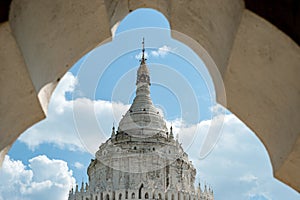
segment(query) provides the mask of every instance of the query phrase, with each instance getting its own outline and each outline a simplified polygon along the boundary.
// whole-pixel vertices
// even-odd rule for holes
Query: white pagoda
[[[150,76],[144,55],[145,50],[143,41],[142,57],[140,61],[140,66],[137,72],[136,91],[136,95],[130,108],[121,120],[117,132],[113,126],[111,136],[106,142],[101,144],[98,151],[96,152],[95,159],[92,159],[87,171],[89,178],[89,183],[82,183],[80,191],[77,184],[75,191],[72,189],[69,194],[69,200],[127,200],[146,199],[152,200],[156,199],[171,200],[214,200],[213,190],[205,186],[202,191],[200,184],[195,187],[195,182],[196,170],[181,146],[177,139],[174,138],[172,127],[168,130],[164,119],[159,111],[153,104],[150,95]]]

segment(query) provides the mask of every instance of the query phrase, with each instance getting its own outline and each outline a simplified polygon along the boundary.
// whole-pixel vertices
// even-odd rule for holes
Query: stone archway
[[[299,74],[300,50],[298,45],[274,26],[245,8],[242,0],[221,0],[213,2],[205,0],[181,1],[124,1],[94,0],[87,5],[80,1],[52,1],[46,2],[36,1],[14,0],[11,5],[9,21],[0,25],[0,43],[5,45],[0,46],[1,74],[0,123],[2,130],[0,137],[0,147],[2,156],[8,151],[9,147],[24,130],[40,120],[47,114],[47,106],[52,92],[62,76],[79,58],[111,36],[120,21],[130,12],[138,8],[153,8],[163,13],[169,21],[172,29],[179,31],[191,37],[205,48],[216,63],[223,78],[227,96],[227,108],[234,113],[257,134],[268,150],[271,160],[275,176],[300,192],[300,174],[296,172],[300,165],[300,141],[298,123],[300,119],[300,114],[296,108],[300,108],[300,86],[298,80]],[[20,119],[18,123],[14,123],[16,119]],[[217,101],[222,104],[222,98]]]

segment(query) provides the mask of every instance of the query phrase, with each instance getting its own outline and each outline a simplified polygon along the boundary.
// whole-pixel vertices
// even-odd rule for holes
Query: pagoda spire
[[[170,139],[174,139],[173,130],[172,124],[171,123],[170,132]]]
[[[142,57],[140,61],[142,66],[142,64],[145,64],[145,62],[147,59],[145,57],[145,41],[143,36],[142,45]]]
[[[165,122],[163,118],[160,114],[158,109],[154,106],[150,96],[150,85],[151,87],[150,78],[150,73],[146,63],[145,40],[143,37],[142,44],[142,54],[139,67],[138,66],[136,81],[136,95],[131,106],[121,120],[119,124],[118,133],[125,132],[132,135],[139,136],[151,136],[158,133],[164,133],[166,138],[168,137],[166,133],[168,130]]]
[[[143,37],[142,46],[142,57],[140,61],[140,65],[137,71],[137,78],[136,82],[137,88],[136,94],[138,95],[142,93],[143,93],[149,96],[150,92],[149,86],[151,85],[150,82],[150,75],[149,70],[147,66],[145,61],[147,60],[145,57],[145,41]]]
[[[111,136],[111,138],[114,138],[115,136],[115,127],[113,122],[113,124]]]

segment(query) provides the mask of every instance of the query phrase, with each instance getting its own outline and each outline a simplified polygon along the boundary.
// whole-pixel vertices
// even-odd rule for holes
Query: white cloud
[[[63,114],[66,108],[67,109],[72,107],[72,102],[68,101],[66,101],[65,94],[67,92],[73,92],[75,88],[78,83],[77,79],[73,75],[72,73],[68,72],[67,72],[62,79],[61,79],[59,84],[55,90],[55,94],[52,96],[51,100],[51,104],[49,108],[49,110],[53,110],[58,114]]]
[[[61,160],[52,160],[44,155],[40,155],[29,160],[29,163],[26,167],[22,162],[18,160],[16,161],[12,160],[9,156],[5,156],[2,168],[0,170],[0,199],[2,200],[6,199],[17,200],[41,200],[39,199],[48,200],[46,199],[53,200],[53,199],[60,200],[67,199],[69,190],[75,183],[75,180],[72,176],[72,171],[68,167],[66,162]]]
[[[108,138],[111,132],[112,124],[119,121],[122,115],[128,110],[129,106],[121,103],[98,100],[92,100],[85,98],[78,98],[74,100],[66,100],[65,95],[66,92],[73,92],[77,82],[76,78],[69,71],[62,79],[60,84],[58,86],[53,95],[49,106],[49,110],[47,118],[29,129],[19,137],[19,141],[25,143],[29,148],[33,150],[40,145],[44,143],[50,143],[55,145],[59,148],[73,150],[88,151],[93,154],[104,140]],[[90,144],[85,146],[84,144]]]
[[[210,112],[211,110],[212,114],[217,115],[222,115],[226,113],[226,110],[222,105],[218,104],[214,104],[214,105],[210,107]]]
[[[138,53],[140,54],[135,55],[135,59],[140,60],[142,57],[142,52]],[[147,52],[148,51],[145,51],[144,56],[146,58],[146,60],[149,56]]]
[[[256,195],[251,195],[249,198],[249,200],[273,200],[263,194],[254,194]]]
[[[171,50],[172,52],[172,48],[166,45],[163,46],[159,48],[155,51],[151,51],[151,55],[155,57],[160,57],[158,56],[162,57],[165,57]]]
[[[271,199],[275,200],[284,199],[289,199],[294,200],[299,199],[299,194],[280,182],[273,178],[272,168],[270,162],[267,152],[263,145],[249,128],[245,125],[236,117],[232,114],[225,115],[221,136],[213,151],[204,159],[199,159],[199,153],[209,128],[211,124],[211,120],[203,121],[196,125],[192,125],[188,126],[178,122],[172,124],[178,124],[180,128],[177,127],[176,131],[180,132],[179,140],[189,156],[197,170],[197,180],[211,184],[214,190],[215,199],[229,199],[233,200],[246,199],[261,199],[266,200]]]
[[[80,169],[84,169],[84,165],[83,164],[79,162],[75,162],[74,165],[75,168]]]
[[[238,179],[241,181],[248,182],[254,182],[259,178],[257,177],[252,174],[246,174]]]

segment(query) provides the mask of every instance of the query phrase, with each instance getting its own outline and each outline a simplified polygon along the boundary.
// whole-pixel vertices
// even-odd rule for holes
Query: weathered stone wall
[[[57,83],[67,70],[81,57],[100,43],[110,36],[110,30],[104,2],[97,0],[92,0],[87,3],[83,1],[79,0],[62,1],[58,0],[44,1],[34,0],[30,1],[22,0],[14,0],[11,5],[9,20],[13,34],[21,51],[36,92],[39,93],[40,101],[46,113],[49,99]]]
[[[294,183],[294,186],[300,186],[300,179],[295,173],[300,165],[299,137],[300,105],[300,48],[291,39],[268,22],[249,11],[245,10],[243,16],[233,47],[230,60],[224,77],[227,99],[227,108],[234,113],[254,131],[264,144],[270,156],[274,172],[277,177],[289,183]]]
[[[44,118],[44,114],[42,110],[35,90],[25,64],[23,57],[13,36],[8,22],[0,24],[0,95],[0,125],[1,129],[0,136],[0,150],[1,160],[9,149],[9,147],[5,148],[6,146],[10,146],[22,132],[32,125]]]

